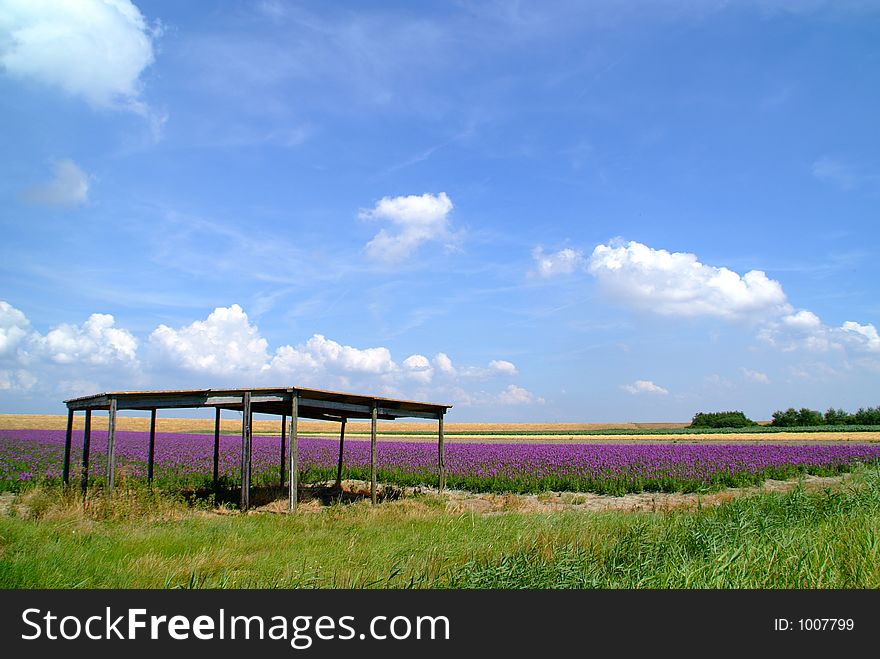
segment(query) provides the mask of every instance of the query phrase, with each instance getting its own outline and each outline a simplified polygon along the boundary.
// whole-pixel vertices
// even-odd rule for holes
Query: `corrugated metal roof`
[[[118,409],[156,409],[218,407],[228,409],[240,408],[243,395],[249,392],[253,409],[257,413],[289,414],[293,394],[299,395],[299,416],[317,418],[332,416],[352,418],[366,418],[370,416],[373,404],[377,405],[379,418],[388,419],[410,416],[432,418],[444,414],[452,405],[407,400],[376,396],[298,387],[257,387],[251,388],[172,390],[129,391],[105,392],[64,400],[69,409],[79,410],[108,408],[110,399],[115,397]]]

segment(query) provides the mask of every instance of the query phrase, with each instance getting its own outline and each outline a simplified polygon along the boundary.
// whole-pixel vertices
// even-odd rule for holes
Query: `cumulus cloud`
[[[434,356],[433,363],[434,367],[442,374],[446,376],[453,376],[457,373],[451,359],[447,354],[441,352]]]
[[[239,305],[234,304],[227,308],[218,307],[203,321],[197,321],[176,330],[161,324],[150,335],[150,343],[175,363],[186,370],[223,376],[238,373],[258,373],[268,360],[267,341],[260,336],[258,328],[250,323],[247,315]]]
[[[776,321],[768,323],[759,333],[759,338],[768,344],[785,352],[801,350],[812,352],[847,351],[856,354],[865,354],[880,353],[880,337],[875,326],[870,323],[864,325],[853,321],[846,321],[839,327],[830,326],[822,322],[820,318],[813,313],[802,309],[796,313],[787,315]]]
[[[404,360],[403,365],[406,375],[412,379],[425,384],[429,383],[432,379],[434,371],[430,361],[425,356],[416,354],[409,357]]]
[[[146,113],[146,106],[140,99],[142,86],[141,74],[154,60],[153,42],[159,35],[159,28],[150,28],[138,8],[128,0],[78,0],[74,2],[58,2],[54,0],[7,0],[0,12],[0,69],[9,76],[58,88],[71,95],[81,97],[95,108],[127,108],[142,114]]]
[[[115,320],[113,315],[94,313],[82,325],[62,324],[52,329],[44,336],[38,336],[33,339],[33,343],[39,353],[48,357],[51,361],[61,364],[109,365],[116,363],[136,363],[138,341],[129,331],[115,326]]]
[[[636,380],[634,383],[626,385],[622,385],[621,388],[629,393],[634,395],[646,393],[648,394],[665,395],[669,393],[667,390],[657,385],[653,382],[648,380]]]
[[[694,254],[654,249],[638,242],[631,241],[625,244],[597,245],[589,259],[588,271],[597,278],[602,286],[619,300],[638,308],[666,315],[693,316],[709,315],[732,319],[764,317],[790,308],[780,283],[767,277],[763,271],[753,270],[740,275],[724,267],[709,266],[699,262]]]
[[[272,360],[264,370],[270,373],[277,373],[284,376],[313,375],[326,373],[335,375],[354,374],[381,375],[397,371],[399,367],[392,359],[390,351],[384,347],[377,347],[362,349],[338,343],[319,334],[314,334],[308,341],[295,347],[287,345],[278,348]]]
[[[547,278],[558,275],[571,273],[584,268],[587,262],[581,251],[568,248],[563,249],[554,253],[545,253],[542,247],[540,246],[534,248],[532,255],[536,265],[537,274],[543,278]]]
[[[63,391],[58,383],[71,374],[89,373],[98,377],[123,373],[129,381],[140,365],[137,354],[138,341],[130,331],[116,326],[114,316],[107,314],[92,314],[80,325],[64,323],[53,327],[44,335],[33,329],[25,314],[5,301],[0,300],[0,390],[24,392],[37,387],[56,393]]]
[[[546,401],[541,397],[536,397],[533,393],[522,387],[510,383],[497,397],[497,402],[503,405],[543,404]]]
[[[366,220],[388,220],[395,226],[396,232],[382,228],[366,246],[366,252],[370,258],[388,263],[398,263],[411,257],[421,245],[427,242],[451,238],[449,216],[454,204],[444,191],[437,195],[427,194],[382,198],[373,209],[360,211],[359,218]]]
[[[161,372],[161,388],[192,386],[192,374],[212,376],[217,387],[229,384],[269,386],[290,385],[370,392],[382,395],[433,399],[446,398],[452,391],[457,403],[463,400],[487,405],[544,402],[523,387],[511,385],[498,394],[464,393],[459,382],[476,377],[483,379],[517,376],[516,366],[507,360],[491,360],[486,367],[455,366],[447,353],[439,352],[431,359],[417,352],[396,363],[387,346],[361,347],[345,345],[317,333],[298,345],[281,345],[272,353],[266,340],[239,304],[215,308],[207,317],[176,328],[161,324],[149,336],[149,348],[143,356],[138,355],[139,340],[128,330],[117,326],[113,315],[94,313],[82,325],[59,324],[43,335],[32,329],[26,314],[4,301],[0,301],[0,391],[23,392],[36,387],[60,396],[71,397],[117,388],[151,388],[151,379]]]
[[[513,376],[517,375],[517,368],[513,363],[505,360],[493,360],[489,362],[489,370],[495,374]]]
[[[873,324],[868,324],[862,325],[853,321],[845,321],[839,329],[839,334],[842,340],[851,347],[859,351],[874,353],[880,353],[880,337],[876,328]]]
[[[49,206],[74,206],[88,202],[89,176],[70,158],[51,162],[53,176],[50,181],[29,187],[22,192],[23,198],[30,203]]]
[[[5,301],[0,301],[0,357],[12,355],[21,344],[30,332],[30,324],[25,314]]]

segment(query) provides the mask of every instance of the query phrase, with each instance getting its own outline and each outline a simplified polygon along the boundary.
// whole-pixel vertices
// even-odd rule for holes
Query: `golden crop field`
[[[512,433],[523,432],[582,433],[592,430],[618,429],[673,429],[686,427],[688,423],[633,423],[611,424],[506,424],[484,423],[444,423],[444,430],[449,433],[464,433],[478,435],[487,433],[508,432]],[[25,415],[7,414],[0,416],[0,429],[66,429],[67,416],[63,415]],[[163,418],[160,413],[157,419],[157,432],[213,432],[214,419]],[[379,433],[419,433],[435,431],[437,426],[434,422],[379,421],[378,426]],[[337,433],[340,425],[335,422],[300,420],[298,425],[302,433]],[[117,429],[132,431],[149,431],[149,417],[130,417],[119,415],[117,419]],[[281,420],[277,419],[258,419],[254,421],[254,431],[260,433],[280,432]],[[370,421],[352,421],[347,424],[345,432],[355,434],[370,433]],[[221,422],[221,429],[226,432],[234,432],[240,429],[240,418],[223,418]],[[107,415],[100,412],[93,414],[92,425],[94,429],[107,429]],[[83,429],[84,415],[80,413],[75,416],[74,429]]]

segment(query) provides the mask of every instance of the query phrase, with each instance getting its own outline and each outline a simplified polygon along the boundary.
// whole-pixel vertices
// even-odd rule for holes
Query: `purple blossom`
[[[880,462],[880,444],[827,443],[798,445],[765,443],[734,444],[524,443],[448,443],[446,447],[447,484],[474,490],[525,491],[564,489],[616,492],[650,489],[694,489],[714,485],[732,484],[769,477],[789,477],[800,472],[831,473],[848,469],[853,462]],[[30,478],[59,479],[62,469],[64,430],[1,430],[0,435],[0,481],[8,482]],[[155,479],[196,482],[211,478],[213,463],[213,435],[158,433],[155,441]],[[437,484],[437,445],[427,442],[381,441],[376,449],[380,480],[402,484]],[[299,438],[299,462],[304,481],[331,478],[335,473],[338,445],[335,439]],[[117,472],[124,477],[146,477],[148,433],[119,431],[117,435]],[[254,436],[253,441],[253,483],[277,483],[280,460],[279,437]],[[344,462],[347,476],[364,479],[369,474],[370,442],[351,438],[345,442]],[[233,483],[239,481],[241,438],[236,435],[221,435],[219,474]],[[91,442],[91,474],[104,475],[107,431],[94,431]],[[71,455],[71,479],[79,478],[82,432],[75,431]]]

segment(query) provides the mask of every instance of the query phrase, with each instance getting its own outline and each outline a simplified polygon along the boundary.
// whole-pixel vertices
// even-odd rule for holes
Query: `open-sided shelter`
[[[152,481],[156,430],[157,410],[184,408],[215,408],[213,471],[214,484],[218,482],[219,448],[221,409],[241,412],[241,509],[245,510],[250,507],[253,413],[278,415],[282,417],[280,461],[282,486],[286,483],[289,488],[289,511],[295,511],[297,506],[299,465],[298,461],[297,418],[337,421],[341,424],[337,484],[341,474],[346,420],[351,419],[371,419],[371,500],[377,502],[377,421],[410,417],[438,420],[438,471],[440,488],[445,487],[445,465],[443,419],[451,405],[438,404],[303,388],[271,388],[142,391],[107,392],[66,400],[68,415],[64,455],[63,480],[67,485],[70,475],[70,460],[74,415],[78,410],[85,413],[81,477],[81,484],[84,494],[88,484],[91,422],[92,411],[108,411],[108,435],[106,481],[107,492],[112,492],[115,478],[115,438],[117,413],[124,410],[143,410],[151,412],[147,478]],[[286,418],[290,418],[289,429],[285,430]]]

